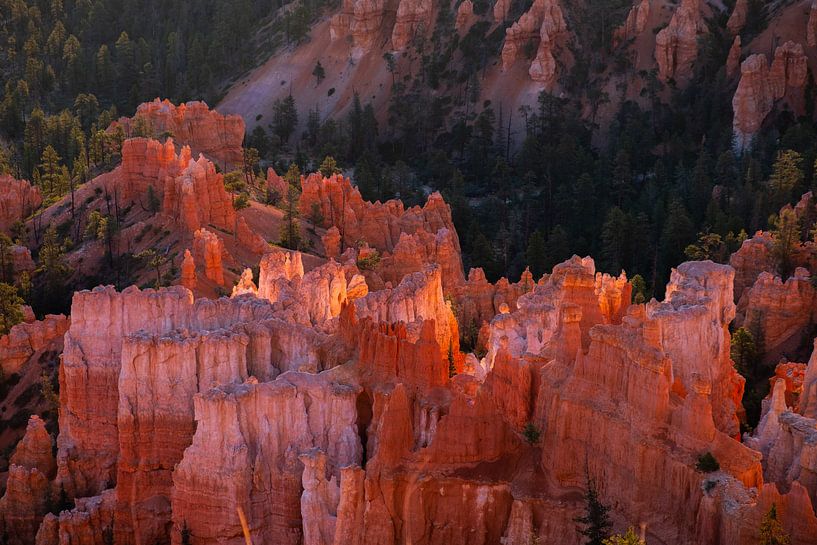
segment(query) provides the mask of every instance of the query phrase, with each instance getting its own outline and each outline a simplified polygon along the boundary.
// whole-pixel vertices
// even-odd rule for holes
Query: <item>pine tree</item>
[[[337,174],[341,172],[337,165],[336,160],[331,156],[327,155],[322,162],[319,168],[319,170],[324,177],[328,178],[335,174]]]
[[[585,513],[582,517],[577,517],[574,521],[580,524],[579,533],[586,537],[585,545],[603,545],[605,539],[609,538],[609,532],[612,525],[609,516],[609,508],[600,501],[594,481],[588,477],[587,480],[587,489],[585,495]]]
[[[296,188],[290,184],[287,193],[284,204],[284,215],[283,222],[281,226],[280,241],[281,246],[289,249],[298,250],[301,244],[301,238],[299,225],[297,219],[298,213],[297,206],[299,194]]]
[[[16,288],[8,283],[0,283],[0,335],[7,335],[13,326],[23,321],[24,317],[22,309],[24,302],[19,296]]]
[[[291,94],[283,99],[276,100],[273,106],[273,129],[275,133],[280,139],[282,143],[288,142],[290,137],[297,127],[298,121],[298,116],[294,98]]]
[[[325,70],[321,64],[320,60],[318,60],[311,74],[316,78],[316,86],[319,86],[326,77]]]
[[[0,232],[0,282],[11,284],[13,281],[13,272],[14,274],[11,252],[12,240],[4,233]]]
[[[772,206],[776,209],[781,207],[791,200],[794,189],[799,187],[804,179],[804,175],[801,168],[802,160],[802,156],[797,152],[790,150],[787,150],[778,152],[777,158],[773,166],[773,170],[769,180],[769,186],[772,192]]]
[[[540,277],[546,272],[546,261],[547,259],[545,241],[544,237],[541,231],[537,229],[529,236],[526,252],[527,264],[536,279]]]
[[[774,242],[772,254],[776,262],[778,271],[784,280],[790,276],[794,268],[793,261],[793,255],[800,241],[800,223],[796,213],[792,208],[784,208],[778,216],[772,218],[770,221],[774,228],[772,233]]]
[[[741,375],[745,377],[749,377],[753,375],[757,361],[757,351],[754,337],[748,329],[741,327],[734,332],[731,339],[730,354],[732,360],[736,368]]]
[[[616,205],[608,210],[605,221],[602,228],[601,238],[602,242],[601,254],[604,270],[616,274],[622,270],[625,265],[624,261],[626,252],[627,240],[628,223],[626,214]]]
[[[763,519],[760,526],[760,538],[759,545],[789,545],[790,541],[790,537],[785,532],[778,518],[777,513],[776,504],[772,504],[770,509]]]

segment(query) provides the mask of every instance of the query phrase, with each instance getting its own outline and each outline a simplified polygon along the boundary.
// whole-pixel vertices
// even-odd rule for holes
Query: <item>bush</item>
[[[695,468],[699,471],[706,473],[714,472],[719,470],[720,466],[717,460],[709,451],[699,457]]]
[[[541,436],[541,432],[533,423],[529,422],[525,426],[522,433],[528,443],[532,445],[538,442]]]
[[[361,270],[374,270],[379,264],[381,260],[380,253],[375,252],[361,259],[360,257],[357,261],[357,267]]]

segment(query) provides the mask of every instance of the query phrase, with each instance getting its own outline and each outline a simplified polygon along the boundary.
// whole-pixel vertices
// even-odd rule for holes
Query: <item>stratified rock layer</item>
[[[242,146],[245,134],[244,119],[237,115],[223,115],[209,108],[204,102],[194,101],[176,106],[167,99],[162,100],[158,98],[153,101],[141,104],[133,118],[120,118],[109,130],[121,125],[127,137],[139,128],[147,133],[142,136],[159,137],[165,135],[172,137],[180,143],[189,146],[195,154],[202,153],[223,167],[230,165],[235,166],[242,164],[243,158]]]

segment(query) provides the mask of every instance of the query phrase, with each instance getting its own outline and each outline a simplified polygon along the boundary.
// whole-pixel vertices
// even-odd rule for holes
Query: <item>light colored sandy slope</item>
[[[378,111],[384,111],[388,101],[388,91],[391,85],[391,78],[381,52],[373,52],[356,61],[352,57],[352,48],[345,40],[331,42],[329,34],[329,20],[325,19],[316,25],[311,32],[309,41],[296,48],[290,47],[278,52],[263,65],[235,84],[217,107],[220,112],[238,114],[244,117],[250,132],[258,123],[266,127],[272,120],[272,110],[275,100],[286,96],[291,92],[298,106],[300,126],[305,124],[307,111],[318,107],[322,120],[343,111],[350,105],[355,91],[359,93],[363,103],[372,102]],[[326,79],[318,86],[312,72],[318,60],[326,71]],[[329,92],[333,87],[336,91],[329,97]]]

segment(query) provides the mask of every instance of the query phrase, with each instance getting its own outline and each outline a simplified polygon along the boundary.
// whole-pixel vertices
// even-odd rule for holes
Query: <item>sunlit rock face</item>
[[[742,308],[763,308],[773,319],[765,327],[781,339],[800,325],[797,309],[809,307],[800,272],[786,282],[771,279],[759,262],[769,249],[761,235],[745,243],[729,265],[690,261],[672,271],[664,300],[633,305],[628,278],[598,272],[593,258],[573,256],[536,281],[528,271],[516,282],[489,283],[479,268],[464,278],[449,207],[435,194],[423,208],[363,201],[347,179],[314,175],[303,180],[305,206],[318,206],[324,218],[326,258],[271,247],[259,256],[259,277],[245,270],[228,299],[195,298],[184,285],[156,290],[100,288],[75,294],[60,367],[60,423],[56,460],[51,457],[50,439],[36,418],[13,461],[5,500],[0,500],[0,522],[36,544],[244,544],[242,514],[255,543],[489,545],[531,539],[575,545],[584,542],[573,520],[584,512],[583,492],[589,477],[621,527],[644,525],[648,543],[752,543],[772,502],[795,545],[812,544],[817,536],[814,419],[817,415],[817,363],[780,365],[758,429],[741,439],[738,420],[744,383],[730,358],[730,325]],[[221,238],[201,230],[182,266],[182,282],[217,282]],[[48,515],[43,500],[63,491],[76,507]],[[715,455],[721,470],[703,474],[695,465],[705,451]],[[460,341],[466,328],[478,351],[464,354]]]
[[[223,115],[209,108],[204,102],[196,101],[175,105],[168,100],[156,100],[141,104],[132,118],[122,118],[112,124],[108,131],[113,131],[120,127],[127,138],[135,135],[155,137],[169,136],[181,144],[189,146],[195,155],[201,153],[219,164],[222,168],[241,165],[243,160],[242,146],[245,133],[245,124],[243,118],[237,115]]]

